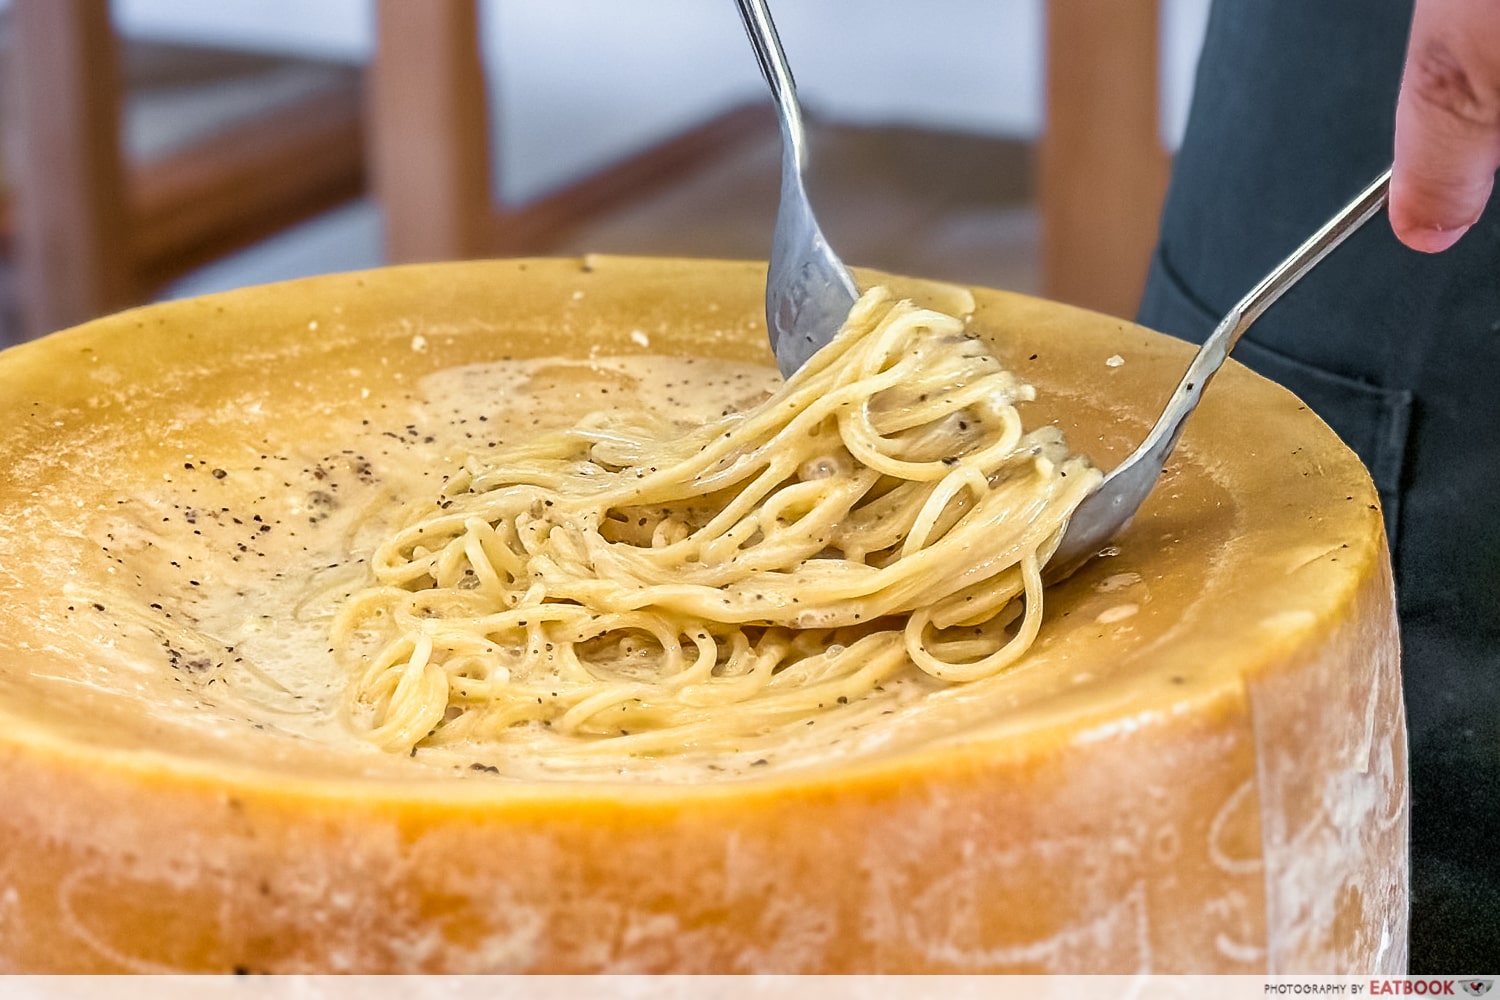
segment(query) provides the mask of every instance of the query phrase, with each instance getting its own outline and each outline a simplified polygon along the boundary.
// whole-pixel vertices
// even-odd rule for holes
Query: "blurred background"
[[[0,343],[17,341],[132,304],[317,273],[414,260],[588,251],[763,258],[769,250],[778,181],[779,143],[766,92],[731,0],[36,0],[0,0]],[[849,263],[1038,293],[1128,317],[1136,306],[1173,148],[1183,125],[1209,0],[781,0],[774,11],[812,123],[812,196],[830,239]]]

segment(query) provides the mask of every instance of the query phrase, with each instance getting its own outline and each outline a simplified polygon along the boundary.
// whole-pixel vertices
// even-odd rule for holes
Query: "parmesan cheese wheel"
[[[0,972],[1369,972],[1406,968],[1406,755],[1391,574],[1375,492],[1359,461],[1293,396],[1231,362],[1205,398],[1158,490],[1116,545],[1046,595],[1043,632],[1022,664],[990,680],[933,691],[818,752],[769,754],[763,766],[713,773],[661,767],[522,777],[380,751],[341,731],[327,710],[339,679],[297,674],[296,662],[323,639],[312,622],[328,554],[364,530],[354,494],[419,490],[442,464],[399,475],[399,453],[424,454],[430,417],[481,449],[488,433],[473,402],[442,408],[457,373],[500,358],[571,357],[577,409],[618,385],[650,397],[653,356],[685,355],[769,365],[761,308],[763,264],[592,258],[419,266],[293,282],[126,312],[0,354],[0,385],[10,416],[0,433],[0,839]],[[1193,352],[1184,344],[1114,319],[1016,295],[864,274],[924,303],[967,312],[1005,364],[1038,388],[1027,422],[1058,422],[1073,448],[1109,469],[1142,437]]]

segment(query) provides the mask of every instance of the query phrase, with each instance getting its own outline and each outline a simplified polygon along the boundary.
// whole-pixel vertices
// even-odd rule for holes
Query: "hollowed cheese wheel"
[[[0,961],[0,971],[723,972],[1396,972],[1405,968],[1407,902],[1405,745],[1391,576],[1375,491],[1357,459],[1293,396],[1231,362],[1205,397],[1161,486],[1110,554],[1048,592],[1042,638],[1021,666],[896,718],[886,749],[715,780],[515,781],[425,768],[403,757],[196,714],[188,688],[141,665],[94,596],[132,572],[88,526],[138,501],[139,483],[211,484],[223,455],[256,468],[262,449],[338,446],[339,429],[410,391],[425,373],[502,356],[677,353],[769,362],[762,317],[763,264],[594,258],[420,266],[306,280],[130,311],[0,354],[0,386],[9,416],[0,435]],[[974,326],[1039,394],[1026,419],[1058,421],[1072,446],[1108,469],[1139,441],[1192,354],[1188,346],[1115,319],[1011,294],[974,288]],[[944,286],[866,274],[918,299],[951,306],[966,297]],[[181,649],[163,675],[198,669]]]

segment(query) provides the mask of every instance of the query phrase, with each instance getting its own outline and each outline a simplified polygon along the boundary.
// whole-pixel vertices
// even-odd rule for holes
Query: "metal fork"
[[[1159,478],[1165,464],[1210,380],[1222,365],[1240,337],[1275,301],[1386,204],[1391,173],[1388,169],[1273,270],[1227,313],[1195,356],[1162,413],[1142,444],[1095,488],[1074,511],[1060,543],[1049,562],[1046,574],[1049,580],[1061,579],[1076,570],[1128,524]]]
[[[846,267],[829,246],[814,215],[805,190],[803,173],[807,158],[805,130],[792,74],[765,0],[736,0],[745,28],[770,89],[778,113],[782,139],[781,191],[766,286],[766,318],[771,345],[782,374],[788,378],[835,335],[857,298],[857,289]]]

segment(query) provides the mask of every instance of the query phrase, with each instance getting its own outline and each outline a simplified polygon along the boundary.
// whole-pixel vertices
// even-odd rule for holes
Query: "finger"
[[[1477,220],[1489,198],[1500,163],[1500,3],[1495,0],[1417,0],[1397,111],[1390,219],[1398,239],[1414,249],[1431,253],[1449,248]]]

